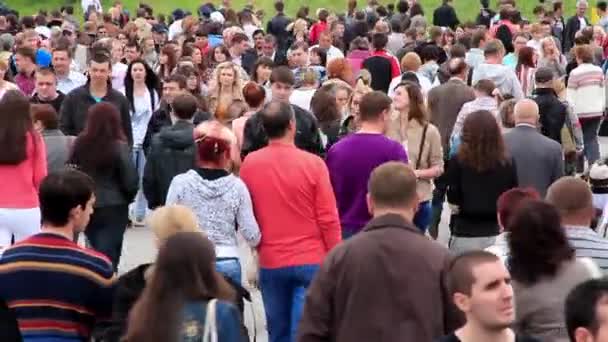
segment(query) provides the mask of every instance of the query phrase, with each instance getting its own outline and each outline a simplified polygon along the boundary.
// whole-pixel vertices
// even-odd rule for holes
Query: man
[[[124,56],[124,47],[122,42],[118,40],[113,40],[111,44],[111,59],[112,65],[111,70],[111,81],[113,89],[118,90],[124,88],[124,80],[128,67],[127,65],[121,62]]]
[[[448,335],[438,340],[440,342],[473,342],[477,341],[516,342],[538,342],[538,340],[516,334],[511,328],[515,320],[514,295],[509,272],[502,261],[496,255],[483,251],[471,251],[459,255],[452,263],[448,275],[451,298],[456,306],[466,317],[465,325]]]
[[[529,41],[528,34],[521,32],[513,35],[513,47],[514,51],[509,53],[503,57],[502,64],[511,68],[515,71],[518,61],[519,51],[524,47],[526,47]]]
[[[146,131],[146,135],[143,146],[145,151],[149,150],[152,140],[153,135],[160,132],[162,128],[171,126],[176,122],[175,118],[172,114],[173,110],[172,106],[175,98],[183,93],[187,92],[187,79],[182,75],[178,74],[174,74],[164,80],[163,85],[162,100],[160,104],[159,109],[154,112],[148,124],[148,128]],[[196,125],[211,118],[210,114],[203,112],[197,110],[193,117],[193,123]]]
[[[302,87],[304,73],[309,69],[309,48],[307,42],[295,42],[290,48],[287,54],[287,58],[289,62],[286,64],[291,65],[295,80],[294,88],[298,88]],[[323,76],[317,68],[312,68],[317,74],[317,79],[322,81]]]
[[[600,19],[598,25],[603,28],[604,32],[608,32],[608,5],[606,1],[598,1],[596,5],[597,13]]]
[[[51,62],[51,55],[45,50],[40,48],[40,36],[35,30],[31,29],[27,29],[23,31],[23,38],[21,46],[16,47],[18,48],[23,47],[28,47],[34,51],[35,57],[35,61],[36,65],[42,67],[46,67],[50,66]],[[15,74],[17,73],[16,56],[17,55],[13,55],[9,63],[10,63],[11,71]]]
[[[560,144],[545,136],[538,132],[537,128],[539,117],[539,109],[536,103],[530,99],[526,99],[518,101],[514,108],[514,115],[515,127],[510,131],[504,135],[504,139],[506,147],[510,154],[514,159],[517,172],[518,183],[520,187],[531,187],[537,190],[541,197],[544,197],[550,185],[558,179],[564,176],[564,166],[562,149]]]
[[[121,62],[128,66],[132,61],[136,60],[141,58],[141,50],[138,44],[135,40],[132,40],[128,41],[124,48],[124,60]]]
[[[587,183],[582,180],[571,177],[563,177],[550,186],[547,192],[546,200],[550,203],[554,205],[560,214],[561,222],[566,232],[571,246],[575,249],[577,257],[585,257],[592,258],[595,262],[604,272],[608,271],[608,240],[604,239],[595,231],[591,228],[591,224],[596,215],[591,191]]]
[[[414,51],[415,52],[424,59],[422,56],[422,51],[429,46],[433,49],[437,58],[437,64],[441,65],[447,61],[448,57],[446,52],[443,48],[443,40],[444,34],[441,28],[434,26],[429,29],[428,40],[417,45]]]
[[[323,160],[317,156],[297,148],[294,143],[297,129],[294,109],[287,101],[275,99],[248,121],[257,118],[269,140],[269,145],[247,155],[240,170],[240,175],[250,192],[256,217],[265,242],[259,246],[260,283],[268,325],[269,341],[276,342],[295,341],[295,334],[300,318],[306,290],[327,253],[341,241],[339,218],[327,168]],[[280,78],[275,74],[274,87]],[[293,77],[287,69],[283,74]]]
[[[573,52],[578,66],[570,72],[566,94],[568,102],[579,119],[583,133],[584,145],[584,155],[590,166],[599,159],[600,155],[598,140],[598,129],[601,122],[606,105],[606,99],[604,79],[604,74],[601,68],[593,64],[593,49],[588,45],[574,47]]]
[[[183,22],[186,15],[184,11],[183,10],[178,8],[179,9],[175,9],[172,13],[173,19],[173,23],[169,26],[168,33],[168,40],[173,40],[177,38],[178,36],[182,34],[183,30]]]
[[[249,43],[249,39],[246,34],[240,32],[236,32],[232,37],[232,43],[229,50],[232,58],[232,62],[242,67],[248,74],[251,73],[257,58],[256,52],[250,47]]]
[[[309,51],[316,47],[319,47],[326,50],[327,54],[327,62],[329,63],[332,59],[339,58],[344,58],[344,55],[342,51],[333,45],[333,38],[330,31],[328,30],[321,32],[318,44],[310,47]]]
[[[57,80],[52,68],[39,68],[35,74],[35,91],[30,100],[31,103],[38,104],[50,104],[58,114],[60,111],[61,105],[65,97],[63,93],[57,90]]]
[[[370,72],[375,77],[372,77],[371,88],[375,90],[383,91],[387,94],[392,79],[399,76],[401,73],[399,61],[385,49],[388,42],[388,38],[386,34],[382,33],[374,33],[372,37],[372,42],[373,50],[371,56],[367,58],[363,61],[362,67]]]
[[[443,150],[445,154],[444,165],[447,165],[447,157],[450,149],[449,142],[450,136],[459,113],[463,105],[475,99],[475,94],[473,89],[465,84],[468,77],[468,67],[466,63],[463,59],[457,58],[449,61],[448,68],[451,78],[446,82],[430,90],[428,94],[428,106],[430,114],[430,120],[439,130],[441,137]],[[430,234],[435,238],[438,233],[438,226],[441,218],[441,214],[447,188],[447,176],[445,174],[435,179],[435,188],[432,201],[433,209],[433,217],[430,229]]]
[[[441,27],[448,27],[454,31],[460,22],[454,9],[451,4],[453,0],[443,0],[441,6],[436,9],[433,14],[433,25]]]
[[[154,209],[164,204],[169,187],[174,176],[182,173],[194,167],[195,153],[195,147],[193,136],[194,125],[193,120],[194,115],[197,111],[197,100],[193,95],[183,92],[172,101],[172,125],[164,128],[153,136],[150,150],[148,154],[143,177],[143,190],[150,209]]]
[[[277,13],[267,24],[266,32],[276,37],[278,42],[279,42],[278,49],[281,53],[285,53],[288,48],[288,39],[291,33],[286,30],[287,25],[291,22],[291,19],[286,16],[284,12],[284,4],[282,0],[275,0],[274,7]]]
[[[277,47],[276,38],[270,34],[262,35],[259,51],[258,49],[258,55],[267,57],[273,60],[276,66],[281,65],[286,65],[287,63],[285,55],[277,51]],[[256,48],[257,48],[258,41],[256,39]],[[254,41],[256,38],[256,35],[254,33]]]
[[[568,53],[574,45],[574,41],[576,33],[590,25],[591,25],[590,21],[585,17],[588,6],[588,2],[585,0],[578,0],[576,4],[576,14],[567,20],[563,35],[564,35],[563,48],[564,53]]]
[[[343,342],[352,341],[430,341],[459,327],[459,317],[453,315],[447,294],[447,287],[444,281],[450,258],[446,248],[428,239],[412,223],[418,204],[415,173],[411,168],[401,162],[388,162],[377,167],[371,174],[368,186],[367,203],[373,218],[356,237],[342,243],[331,252],[325,260],[317,276],[309,288],[299,331],[299,342],[326,341]],[[375,318],[370,319],[371,312]]]
[[[44,179],[39,190],[40,207],[42,223],[41,233],[34,235],[7,249],[0,260],[0,296],[8,305],[20,324],[21,333],[25,341],[33,341],[41,338],[50,341],[84,341],[89,340],[95,321],[109,317],[112,309],[114,274],[110,261],[103,255],[95,251],[81,247],[73,242],[74,234],[84,231],[92,214],[95,201],[93,179],[78,171],[69,170],[51,174]]]
[[[76,136],[84,129],[86,122],[88,109],[93,105],[102,101],[110,102],[119,109],[121,116],[121,122],[124,134],[130,146],[133,144],[133,139],[130,112],[130,106],[126,97],[119,92],[111,88],[110,84],[111,66],[111,60],[107,53],[98,52],[91,57],[89,64],[89,82],[81,87],[75,89],[65,97],[61,110],[61,130],[67,135],[72,135]]]
[[[485,61],[473,70],[472,84],[476,84],[480,79],[487,79],[493,81],[500,92],[501,96],[510,95],[516,99],[520,99],[524,97],[521,85],[513,69],[502,64],[502,62],[504,55],[504,47],[500,40],[491,40],[485,46],[484,51]]]
[[[547,67],[541,67],[536,70],[535,77],[535,87],[532,98],[535,101],[539,108],[541,133],[545,136],[561,144],[561,132],[567,117],[568,107],[564,102],[560,100],[554,89],[554,82],[555,77],[552,69]]]
[[[85,84],[87,81],[86,77],[82,74],[74,70],[71,70],[72,60],[72,50],[68,44],[59,44],[52,50],[52,64],[57,80],[57,89],[64,94],[67,94],[73,90]]]
[[[263,47],[266,35],[262,29],[257,29],[257,30],[253,32],[252,37],[253,45],[256,50],[256,51],[259,57],[260,56],[264,55]],[[270,36],[274,38],[275,37],[269,34],[267,35]],[[276,44],[276,39],[274,41]],[[274,51],[274,47],[273,45],[273,49]]]
[[[608,279],[592,279],[580,284],[574,288],[566,298],[565,307],[565,318],[568,334],[571,342],[604,342],[608,341]]]
[[[22,47],[18,48],[15,54],[15,59],[18,73],[15,77],[15,83],[24,95],[28,96],[28,97],[32,95],[35,89],[35,79],[34,75],[36,70],[35,55],[35,51],[28,47]]]
[[[400,161],[407,163],[408,159],[403,146],[399,143],[386,137],[385,133],[390,122],[391,99],[382,92],[374,91],[363,96],[360,101],[359,112],[359,130],[354,134],[349,135],[331,147],[327,154],[326,161],[338,205],[338,211],[340,215],[343,239],[349,238],[360,231],[371,218],[366,202],[367,185],[371,173],[378,166],[389,161]]]
[[[477,29],[473,34],[471,38],[471,45],[472,47],[466,54],[465,60],[469,67],[473,70],[479,65],[483,63],[485,59],[484,52],[483,50],[487,41],[487,31],[484,27],[484,29]]]
[[[83,14],[84,13],[88,13],[90,8],[96,12],[101,13],[103,12],[102,6],[100,0],[81,0],[81,5]]]
[[[152,36],[154,40],[156,52],[159,53],[167,40],[167,34],[168,30],[163,24],[157,23],[152,26]],[[200,44],[198,39],[202,30],[198,30],[195,34],[195,39],[196,39],[195,43],[200,49]],[[208,50],[208,47],[207,50],[202,51],[205,55]]]
[[[322,155],[324,151],[321,142],[317,120],[312,114],[301,108],[291,105],[294,115],[297,128],[295,139],[295,145],[299,148],[317,155]],[[244,159],[250,153],[260,149],[268,144],[268,139],[262,124],[262,117],[257,113],[247,120],[244,128],[243,137],[243,143],[240,156]],[[271,84],[272,100],[278,102],[289,104],[295,81],[293,73],[286,66],[281,66],[273,69],[270,79]]]

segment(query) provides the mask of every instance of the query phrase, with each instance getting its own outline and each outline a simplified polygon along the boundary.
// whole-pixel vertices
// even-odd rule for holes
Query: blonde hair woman
[[[259,227],[253,213],[252,203],[250,193],[242,180],[227,171],[231,161],[231,152],[235,147],[235,137],[231,130],[217,121],[207,121],[196,127],[194,131],[197,164],[195,168],[174,177],[168,191],[166,204],[179,204],[187,206],[194,211],[200,224],[216,247],[218,271],[228,276],[237,283],[241,283],[241,265],[239,261],[239,252],[237,240],[237,229],[249,245],[253,248],[259,244],[261,236]]]
[[[356,131],[358,126],[357,122],[357,118],[359,114],[359,105],[362,97],[366,94],[373,91],[366,83],[368,80],[364,78],[372,75],[361,75],[365,77],[358,79],[348,101],[346,110],[346,114],[342,122],[339,135],[341,137],[347,135]],[[370,78],[369,82],[372,82]]]
[[[240,77],[239,67],[235,64],[231,62],[225,62],[218,65],[212,79],[210,84],[208,108],[210,113],[218,120],[224,122],[227,116],[229,106],[233,101],[238,100],[243,101],[242,89],[243,87]]]

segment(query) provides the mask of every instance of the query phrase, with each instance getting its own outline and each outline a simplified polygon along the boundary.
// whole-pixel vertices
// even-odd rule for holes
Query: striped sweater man
[[[583,63],[571,71],[568,81],[567,94],[567,100],[572,106],[574,113],[582,120],[601,117],[604,111],[606,102],[605,83],[605,78],[601,68],[589,63]]]
[[[88,341],[96,321],[110,317],[114,284],[114,277],[112,265],[104,255],[81,247],[65,237],[51,233],[41,233],[22,241],[7,249],[0,260],[0,298],[6,301],[9,308],[15,313],[24,341]]]

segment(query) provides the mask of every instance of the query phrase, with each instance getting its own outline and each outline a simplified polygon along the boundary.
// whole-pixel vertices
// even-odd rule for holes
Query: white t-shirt
[[[168,35],[168,39],[171,40],[175,39],[175,38],[183,32],[182,24],[183,20],[182,21],[181,19],[174,22],[169,26]]]
[[[308,111],[310,111],[310,105],[311,101],[316,89],[295,89],[292,93],[290,99],[290,103]]]
[[[337,58],[344,58],[344,55],[341,50],[332,45],[327,51],[327,62],[328,64],[330,60]],[[315,45],[311,47],[310,46],[309,53],[313,48],[318,47],[319,47],[319,45]]]
[[[124,88],[124,78],[125,78],[128,67],[126,64],[119,62],[117,63],[112,65],[111,78],[112,76],[112,88],[116,90],[120,90],[120,89]]]
[[[95,8],[97,12],[101,12],[103,11],[102,8],[100,1],[101,0],[81,0],[81,4],[83,11],[83,13],[87,13],[86,12],[90,5],[91,6],[95,6]]]

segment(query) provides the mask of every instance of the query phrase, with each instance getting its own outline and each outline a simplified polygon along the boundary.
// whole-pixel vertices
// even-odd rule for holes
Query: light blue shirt
[[[518,60],[517,56],[513,53],[510,53],[505,56],[504,55],[503,62],[502,60],[503,65],[511,67],[514,71],[516,67]]]
[[[74,89],[79,87],[83,85],[87,82],[87,78],[82,74],[78,72],[71,70],[66,78],[57,78],[57,89],[61,92],[66,95]]]

